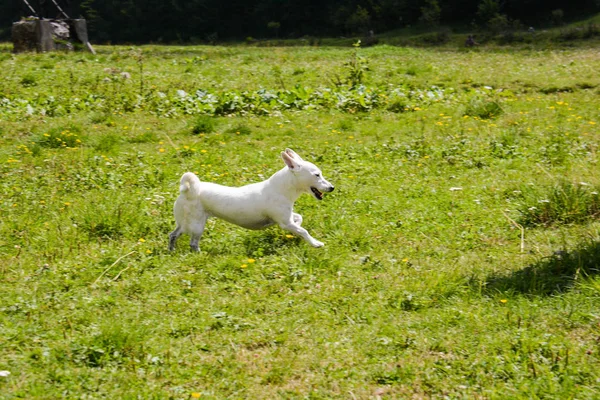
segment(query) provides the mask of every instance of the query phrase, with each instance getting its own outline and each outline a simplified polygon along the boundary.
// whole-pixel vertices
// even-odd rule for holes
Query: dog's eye
[[[320,177],[322,175],[320,173],[316,173],[314,174],[316,177]]]

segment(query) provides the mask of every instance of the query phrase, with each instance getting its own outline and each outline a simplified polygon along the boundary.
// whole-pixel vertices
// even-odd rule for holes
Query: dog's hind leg
[[[178,224],[174,231],[169,234],[169,243],[168,247],[169,251],[173,251],[175,249],[175,245],[177,240],[182,234],[183,233],[181,228]]]
[[[203,233],[207,218],[205,215],[197,224],[194,224],[193,230],[190,234],[191,238],[190,243],[190,247],[192,251],[197,252],[199,251],[199,241]]]

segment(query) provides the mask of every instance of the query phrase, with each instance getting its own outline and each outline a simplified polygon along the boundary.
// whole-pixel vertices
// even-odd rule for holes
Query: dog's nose
[[[334,185],[330,186],[329,190],[330,192],[334,191],[335,187],[333,186]]]

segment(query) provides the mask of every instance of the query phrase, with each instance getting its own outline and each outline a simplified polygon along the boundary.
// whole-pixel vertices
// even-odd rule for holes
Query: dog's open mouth
[[[313,193],[318,200],[322,200],[323,198],[323,193],[319,191],[319,190],[314,187],[312,187],[310,188]]]

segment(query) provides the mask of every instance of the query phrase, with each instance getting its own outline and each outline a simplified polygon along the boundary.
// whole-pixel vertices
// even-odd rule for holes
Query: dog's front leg
[[[303,219],[301,215],[297,213],[293,213],[293,220],[296,225],[301,226]]]
[[[195,252],[199,252],[199,241],[203,233],[207,219],[207,215],[202,215],[198,221],[191,227],[190,240],[190,245],[191,251]]]
[[[291,221],[287,223],[281,224],[280,225],[281,228],[288,231],[301,237],[308,242],[314,247],[318,248],[319,247],[323,247],[325,244],[313,238],[308,232],[308,231],[295,223]]]

